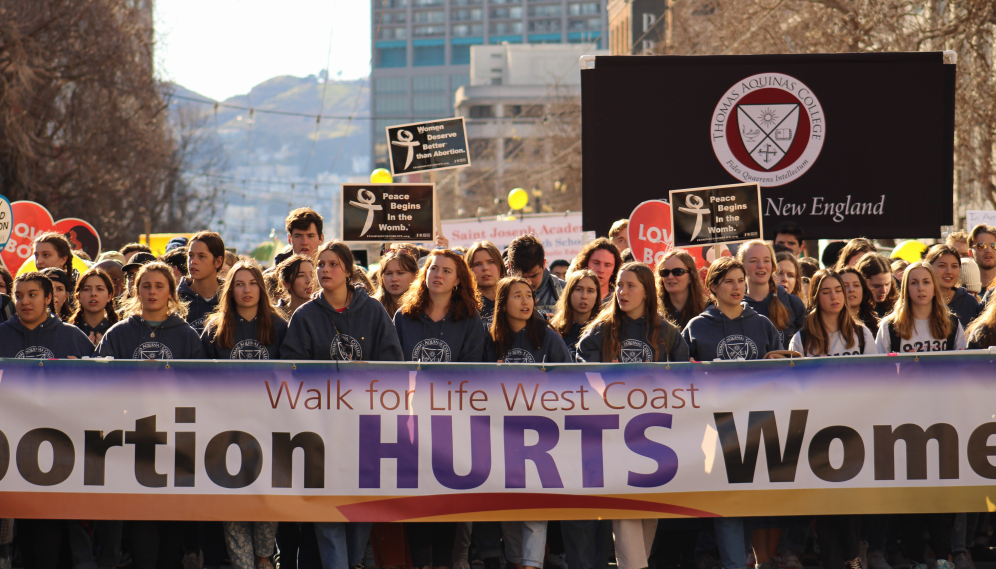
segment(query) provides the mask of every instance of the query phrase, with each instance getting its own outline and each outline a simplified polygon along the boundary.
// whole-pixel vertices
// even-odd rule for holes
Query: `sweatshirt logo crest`
[[[347,361],[351,361],[362,360],[363,356],[361,347],[358,341],[354,338],[350,336],[342,334],[337,334],[333,340],[330,350],[332,360]]]
[[[265,360],[269,359],[268,351],[264,345],[253,339],[247,339],[236,343],[231,353],[230,359],[235,360]]]
[[[412,352],[412,361],[419,361],[428,363],[435,362],[451,362],[451,350],[447,343],[439,339],[434,338],[430,338],[420,341],[414,348]]]
[[[15,358],[22,359],[48,359],[55,358],[54,352],[43,346],[32,346],[19,351],[15,356]]]
[[[133,353],[132,359],[141,360],[166,360],[173,359],[172,353],[167,346],[158,342],[147,342],[139,345]]]
[[[533,356],[529,351],[519,348],[512,348],[506,352],[503,358],[503,363],[535,363],[535,360]]]
[[[195,329],[198,334],[202,333],[204,329],[207,316],[198,319],[194,321],[189,323],[190,326]]]
[[[718,345],[716,358],[722,360],[738,360],[738,361],[759,359],[759,354],[757,346],[750,338],[740,335],[731,335],[724,338]]]
[[[620,361],[624,363],[653,362],[653,352],[648,344],[640,340],[632,339],[626,339],[621,346],[621,356]]]

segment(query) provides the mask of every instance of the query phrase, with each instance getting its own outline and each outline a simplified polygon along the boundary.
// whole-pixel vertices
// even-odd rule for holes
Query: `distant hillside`
[[[205,115],[204,128],[214,133],[215,128],[227,156],[229,169],[240,169],[248,165],[254,171],[270,171],[274,177],[313,178],[322,173],[333,173],[345,176],[369,170],[370,129],[369,120],[354,120],[350,126],[347,120],[321,119],[317,133],[315,117],[288,116],[257,112],[252,115],[251,140],[249,111],[219,107],[215,121],[213,105],[196,103],[176,98],[172,109],[183,107],[192,108]],[[232,97],[221,102],[260,110],[271,110],[315,115],[319,113],[324,89],[325,101],[321,114],[327,116],[349,116],[355,107],[355,116],[370,116],[369,88],[362,80],[331,82],[326,87],[313,76],[306,77],[278,76],[255,86],[249,94]],[[176,96],[210,99],[179,85],[173,85]],[[333,160],[341,144],[342,149],[333,169]],[[314,139],[314,148],[310,161],[307,160]]]

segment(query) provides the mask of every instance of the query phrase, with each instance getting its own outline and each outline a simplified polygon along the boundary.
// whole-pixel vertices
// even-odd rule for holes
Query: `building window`
[[[416,46],[414,49],[414,57],[413,66],[432,66],[445,65],[445,46]]]
[[[381,40],[407,39],[407,29],[404,27],[389,28],[383,28],[379,31],[377,40]]]
[[[406,22],[406,12],[386,12],[381,15],[376,16],[375,19],[380,25],[403,24]]]
[[[470,45],[453,45],[451,48],[451,65],[464,65],[470,63]]]
[[[483,0],[451,0],[451,6],[460,6],[479,5],[483,3]]]
[[[407,67],[407,47],[398,47],[396,48],[377,48],[375,51],[375,67],[380,68]]]
[[[456,21],[479,20],[483,19],[483,9],[460,9],[460,10],[451,10],[451,20]]]
[[[449,116],[453,114],[449,106],[450,98],[445,95],[425,95],[413,97],[413,111],[416,116]]]
[[[602,29],[602,22],[601,18],[588,18],[584,19],[570,20],[568,24],[568,32],[585,31],[597,31]]]
[[[441,10],[434,10],[432,11],[417,11],[413,13],[413,23],[438,23],[445,22],[445,11]]]
[[[494,106],[488,105],[475,105],[470,107],[470,118],[474,119],[491,118],[495,117],[494,110]]]
[[[483,35],[483,24],[456,24],[451,26],[451,35],[454,37],[466,37],[479,36]]]
[[[559,33],[561,30],[561,19],[552,19],[550,20],[530,20],[528,26],[528,31],[531,33],[551,33],[555,32]]]
[[[434,36],[440,36],[445,35],[445,25],[428,25],[426,26],[415,26],[413,29],[413,36],[419,37]]]
[[[375,7],[381,9],[403,9],[407,7],[407,0],[381,0],[375,4]]]
[[[601,7],[600,3],[594,2],[589,2],[585,3],[569,4],[568,13],[571,16],[596,15],[601,13]]]
[[[446,93],[446,75],[434,75],[432,76],[417,76],[413,77],[413,93]]]
[[[374,79],[374,94],[406,94],[408,90],[407,87],[407,77],[380,77]]]
[[[518,22],[492,22],[489,26],[489,34],[493,35],[522,34],[522,21]]]
[[[516,118],[516,117],[535,118],[543,116],[544,109],[543,105],[504,105],[504,116]]]
[[[490,11],[490,19],[522,19],[522,6],[515,6],[513,7],[508,7],[492,8]]]
[[[413,6],[417,7],[441,6],[445,4],[445,0],[413,0]]]
[[[502,85],[502,78],[500,77],[495,77],[491,78],[490,83],[493,86],[498,86]]]
[[[557,17],[561,16],[561,5],[540,5],[538,6],[530,6],[528,10],[529,17]]]
[[[404,116],[408,114],[408,98],[405,96],[376,96],[374,99],[376,115],[393,115]]]

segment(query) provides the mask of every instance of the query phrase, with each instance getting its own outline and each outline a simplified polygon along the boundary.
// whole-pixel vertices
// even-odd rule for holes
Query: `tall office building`
[[[374,167],[389,167],[385,127],[396,124],[454,116],[454,96],[459,87],[470,84],[470,49],[472,45],[584,43],[593,44],[599,49],[607,45],[605,0],[372,0],[372,47],[373,51],[372,88],[372,154]]]

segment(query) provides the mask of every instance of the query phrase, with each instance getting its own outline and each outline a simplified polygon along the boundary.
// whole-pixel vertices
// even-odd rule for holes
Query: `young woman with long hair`
[[[898,287],[896,279],[893,275],[889,260],[880,254],[865,254],[855,266],[866,278],[876,304],[876,312],[880,318],[892,310],[898,295]]]
[[[470,246],[463,257],[474,275],[481,305],[481,318],[486,331],[489,331],[494,315],[497,283],[508,275],[507,269],[501,253],[495,245],[488,241],[477,241]]]
[[[295,254],[278,264],[275,270],[278,276],[279,288],[283,295],[276,304],[277,308],[284,312],[284,315],[288,318],[302,305],[311,300],[311,296],[314,290],[314,265],[311,257],[299,254]]]
[[[564,292],[558,301],[556,313],[550,322],[551,327],[561,335],[568,347],[572,360],[576,359],[580,339],[582,334],[583,328],[597,316],[601,307],[600,290],[600,284],[595,273],[587,269],[582,269],[571,272],[567,277]]]
[[[56,268],[64,270],[72,283],[68,288],[70,290],[74,289],[74,284],[78,276],[78,272],[72,265],[73,256],[71,242],[63,235],[56,232],[46,232],[37,236],[33,243],[33,249],[35,264],[38,271],[42,271],[47,268]]]
[[[94,267],[83,273],[78,281],[74,295],[78,306],[70,319],[70,323],[78,327],[91,341],[95,346],[99,344],[103,336],[109,328],[118,322],[119,318],[114,306],[114,286],[111,277],[104,270]]]
[[[657,264],[656,273],[656,287],[658,295],[658,305],[663,316],[676,326],[680,331],[694,317],[702,313],[707,304],[707,297],[694,259],[683,249],[676,249],[665,254]]]
[[[880,354],[956,350],[965,349],[967,343],[962,325],[938,295],[937,274],[929,263],[921,261],[909,265],[904,272],[900,295],[893,310],[882,319],[876,340]]]
[[[322,290],[293,313],[280,352],[280,357],[285,360],[386,361],[405,361],[404,355],[393,323],[382,304],[370,298],[365,288],[350,285],[354,267],[354,258],[348,245],[338,240],[330,240],[323,244],[316,255],[316,281]],[[346,558],[350,567],[361,564],[371,527],[371,523],[315,522],[315,530],[323,567],[342,567],[341,559]]]
[[[477,363],[482,361],[485,335],[479,312],[476,288],[473,277],[462,256],[444,249],[431,252],[413,284],[402,299],[402,304],[393,319],[403,352],[409,361],[440,362],[468,362]]]
[[[808,301],[809,309],[802,329],[792,338],[789,349],[800,353],[807,357],[840,356],[878,353],[874,334],[858,317],[857,312],[849,308],[848,299],[849,286],[843,276],[830,269],[823,269],[814,275],[811,282],[811,292]],[[849,270],[854,271],[854,267],[848,267]]]
[[[389,315],[393,317],[401,305],[402,298],[409,289],[419,273],[418,263],[411,250],[407,248],[398,248],[391,250],[381,258],[376,277],[378,288],[374,298],[382,304]]]
[[[531,286],[527,280],[521,277],[512,276],[501,279],[496,287],[496,300],[494,316],[489,335],[486,339],[484,362],[520,363],[567,363],[572,361],[566,345],[560,335],[550,327],[546,320],[537,312]]]
[[[836,273],[839,279],[843,283],[847,306],[854,316],[872,331],[873,335],[877,333],[880,320],[876,311],[876,302],[867,281],[862,273],[853,266],[847,266]],[[809,306],[809,311],[814,307]]]
[[[53,282],[40,272],[27,272],[16,277],[13,283],[14,298],[16,314],[0,325],[0,357],[49,359],[54,358],[80,358],[94,354],[94,346],[82,331],[71,324],[62,321],[55,316]]]
[[[236,262],[229,271],[220,291],[218,308],[208,316],[201,337],[205,350],[205,356],[210,359],[263,360],[270,359],[279,359],[281,346],[287,329],[287,324],[274,308],[265,287],[262,271],[255,261],[245,260]]]
[[[789,252],[776,253],[777,268],[775,274],[775,280],[777,284],[785,288],[787,292],[801,299],[806,298],[803,294],[802,279],[803,274],[801,265],[798,259]]]
[[[681,337],[680,331],[659,313],[654,273],[647,265],[637,262],[631,262],[623,265],[619,272],[612,304],[605,306],[598,315],[585,329],[579,345],[578,359],[587,362],[679,362],[688,361],[688,349]]]
[[[202,231],[195,234],[187,243],[188,265],[188,276],[180,281],[178,292],[179,297],[187,306],[186,319],[198,334],[202,332],[206,318],[219,304],[218,294],[222,281],[219,275],[226,260],[225,242],[217,232]]]
[[[134,295],[127,300],[122,311],[122,320],[112,326],[104,335],[98,347],[98,353],[102,356],[111,356],[117,359],[153,360],[186,359],[202,359],[204,355],[203,347],[199,336],[185,320],[186,306],[180,299],[176,291],[176,286],[171,266],[155,261],[142,266],[136,276]]]
[[[855,266],[864,255],[871,253],[877,253],[877,248],[871,241],[865,238],[854,238],[847,242],[841,250],[834,268],[838,273],[844,268],[850,266]]]
[[[63,322],[68,322],[75,310],[75,302],[72,293],[74,282],[63,269],[53,267],[49,267],[40,271],[53,282],[55,313]]]
[[[961,258],[955,249],[947,245],[936,245],[930,248],[923,261],[931,264],[937,274],[938,279],[936,293],[945,303],[950,311],[957,316],[962,326],[966,326],[982,312],[983,307],[969,291],[960,285]]]
[[[746,272],[747,284],[747,293],[744,300],[757,313],[769,319],[779,332],[781,344],[786,345],[802,325],[806,312],[804,304],[800,298],[790,294],[782,287],[776,284],[774,276],[776,256],[770,244],[762,240],[754,240],[743,244],[738,251],[737,258]]]

